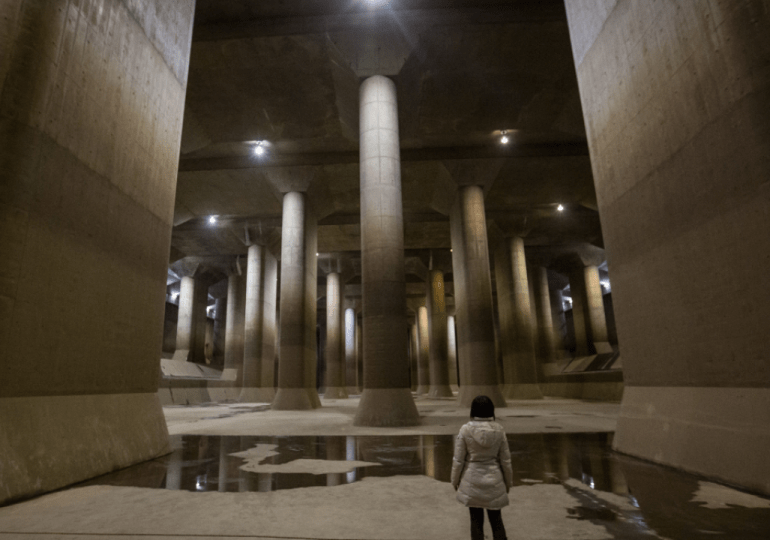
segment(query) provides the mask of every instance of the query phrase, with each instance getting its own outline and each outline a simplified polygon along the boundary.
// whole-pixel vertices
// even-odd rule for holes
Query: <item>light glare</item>
[[[509,142],[509,138],[505,135],[503,135],[501,139],[501,143],[503,144],[507,144]]]
[[[264,154],[265,150],[261,143],[256,146],[254,151],[256,155],[260,156]]]
[[[212,224],[216,223],[217,219],[216,216],[210,216],[209,221],[210,224]]]
[[[560,203],[557,207],[557,211],[562,212],[564,209],[563,205],[561,204]]]

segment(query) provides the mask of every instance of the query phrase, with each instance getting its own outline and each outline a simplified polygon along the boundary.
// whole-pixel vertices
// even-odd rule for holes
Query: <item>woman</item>
[[[471,540],[483,540],[484,509],[486,508],[490,523],[492,527],[494,540],[506,540],[506,534],[501,515],[501,508],[509,504],[508,492],[512,486],[513,479],[510,452],[503,427],[494,421],[494,405],[489,397],[481,395],[473,400],[470,413],[471,421],[462,426],[456,440],[451,477],[451,481],[457,493],[457,500],[469,508],[471,519]]]

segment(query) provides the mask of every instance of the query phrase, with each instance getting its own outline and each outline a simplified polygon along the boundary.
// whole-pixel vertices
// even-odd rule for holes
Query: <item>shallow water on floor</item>
[[[544,483],[561,484],[576,500],[576,506],[567,510],[569,518],[602,524],[614,538],[650,538],[650,533],[673,540],[696,540],[717,538],[755,540],[770,538],[770,502],[706,482],[696,477],[612,453],[612,433],[572,433],[568,434],[508,434],[513,464],[515,486],[533,486]],[[455,435],[355,436],[292,436],[288,437],[187,435],[172,437],[173,453],[90,481],[80,485],[118,485],[198,491],[244,492],[249,490],[262,492],[314,486],[333,486],[355,482],[370,476],[425,475],[449,483]],[[363,462],[345,467],[351,461]]]

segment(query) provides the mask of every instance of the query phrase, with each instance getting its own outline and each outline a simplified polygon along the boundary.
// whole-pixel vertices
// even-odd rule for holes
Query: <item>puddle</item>
[[[514,470],[514,489],[536,489],[544,484],[561,484],[575,500],[574,507],[564,509],[565,519],[586,520],[602,525],[616,538],[664,538],[672,540],[699,540],[718,536],[738,540],[757,540],[770,538],[770,504],[767,500],[704,482],[696,477],[615,454],[611,450],[612,434],[546,433],[508,435]],[[185,435],[171,437],[174,453],[74,486],[95,485],[131,486],[192,491],[263,492],[315,486],[334,486],[353,483],[372,476],[423,475],[449,483],[455,435],[361,436],[294,436],[290,437]]]

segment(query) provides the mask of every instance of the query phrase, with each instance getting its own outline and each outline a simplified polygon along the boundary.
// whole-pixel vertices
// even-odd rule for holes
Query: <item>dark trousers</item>
[[[470,507],[471,527],[471,540],[483,540],[484,508],[478,508]],[[506,534],[500,510],[495,510],[487,509],[487,513],[493,533],[493,540],[506,540]]]

